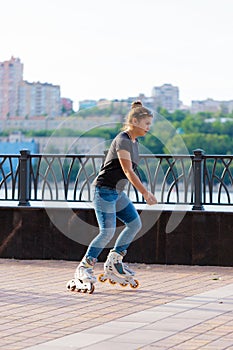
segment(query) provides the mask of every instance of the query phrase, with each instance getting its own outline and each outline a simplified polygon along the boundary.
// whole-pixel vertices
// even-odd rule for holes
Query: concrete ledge
[[[129,248],[127,256],[127,262],[170,264],[226,266],[233,266],[233,235],[232,231],[233,213],[229,211],[214,211],[210,209],[203,211],[192,211],[189,207],[175,206],[169,210],[165,205],[159,205],[152,208],[145,205],[136,206],[142,220],[143,228]],[[0,236],[0,258],[33,259],[80,260],[85,252],[88,244],[98,232],[98,228],[93,208],[90,203],[80,203],[72,207],[71,204],[65,203],[48,207],[36,206],[27,207],[7,206],[0,206],[0,221],[1,225]],[[100,262],[104,261],[111,244],[100,255]],[[117,225],[116,236],[121,231],[122,227],[119,221]]]

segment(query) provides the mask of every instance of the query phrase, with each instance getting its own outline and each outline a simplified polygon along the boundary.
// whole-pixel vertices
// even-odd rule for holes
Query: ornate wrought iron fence
[[[26,150],[22,150],[19,155],[0,155],[0,200],[9,201],[18,201],[19,206],[29,206],[31,201],[92,201],[91,183],[97,174],[104,159],[104,155],[73,155],[31,154]],[[193,205],[193,209],[203,210],[203,205],[233,205],[233,155],[205,155],[202,150],[195,150],[193,155],[159,155],[141,154],[138,172],[141,179],[151,192],[155,193],[159,203],[172,204],[176,203]],[[144,203],[143,197],[129,184],[126,190],[133,202]]]
[[[18,187],[19,167],[19,161],[20,155],[0,155],[0,200],[18,200]]]

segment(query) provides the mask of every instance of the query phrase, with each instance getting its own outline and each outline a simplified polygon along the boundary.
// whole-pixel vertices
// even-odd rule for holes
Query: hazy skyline
[[[72,98],[76,107],[79,100],[87,99],[114,98],[118,99],[138,96],[141,92],[150,97],[153,87],[168,83],[179,87],[180,97],[184,104],[190,104],[192,100],[202,100],[208,98],[219,100],[233,100],[233,47],[232,42],[233,24],[232,20],[233,8],[233,0],[119,0],[115,2],[104,0],[93,1],[63,0],[14,0],[10,2],[2,2],[0,18],[1,41],[0,48],[0,61],[8,60],[11,56],[19,57],[24,65],[24,79],[31,82],[35,81],[46,82],[61,86],[61,96]]]

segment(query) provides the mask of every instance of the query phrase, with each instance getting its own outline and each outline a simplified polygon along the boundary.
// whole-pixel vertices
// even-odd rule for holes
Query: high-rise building
[[[0,62],[0,118],[4,119],[10,116],[14,116],[18,115],[19,89],[18,91],[19,84],[23,78],[23,65],[18,58],[11,57],[9,61]]]
[[[56,117],[61,115],[61,109],[60,86],[47,83],[34,82],[30,83],[23,80],[23,65],[18,58],[11,57],[10,61],[0,62],[0,119],[6,119],[14,116],[19,117],[19,116],[23,117],[42,116]]]
[[[19,85],[19,98],[18,115],[26,117],[39,116],[43,115],[44,116],[48,116],[53,118],[57,116],[61,115],[60,86],[46,83],[35,82],[31,83],[26,81],[22,81]]]
[[[179,97],[179,91],[178,87],[176,87],[170,84],[165,84],[159,87],[154,87],[152,90],[152,96],[154,99],[155,107],[162,107],[166,109],[170,112],[174,112],[175,110],[179,109],[180,104]]]

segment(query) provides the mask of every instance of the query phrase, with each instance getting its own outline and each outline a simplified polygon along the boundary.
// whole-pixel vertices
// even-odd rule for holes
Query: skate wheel
[[[94,284],[92,284],[91,287],[90,291],[89,289],[88,292],[90,294],[92,294],[94,292],[95,288]]]
[[[126,283],[120,283],[121,288],[122,287],[125,287],[129,284],[125,282]]]
[[[134,280],[135,284],[130,284],[130,287],[134,289],[138,288],[139,286],[139,281],[138,280]]]
[[[86,289],[81,289],[82,294],[83,293],[87,293],[88,290]]]
[[[111,279],[109,279],[109,283],[113,285],[115,285],[117,283]]]
[[[70,281],[66,284],[66,289],[70,291],[75,291],[76,287],[75,282],[72,280]]]
[[[98,281],[103,283],[107,281],[107,278],[104,277],[104,274],[100,274],[98,277]]]

